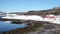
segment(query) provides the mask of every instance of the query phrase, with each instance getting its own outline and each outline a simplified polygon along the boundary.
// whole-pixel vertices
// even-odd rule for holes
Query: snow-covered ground
[[[38,20],[36,21],[44,19],[40,16],[34,15],[18,15],[20,16],[8,17],[10,16],[3,17],[1,18],[12,19],[19,19],[30,20]]]
[[[54,16],[54,18],[49,18],[54,15],[50,15],[47,19],[47,17],[44,18],[40,16],[36,15],[18,15],[20,16],[17,15],[13,17],[8,16],[4,17],[1,18],[12,19],[19,19],[30,20],[41,21],[48,21],[52,23],[59,24],[60,24],[60,16]]]

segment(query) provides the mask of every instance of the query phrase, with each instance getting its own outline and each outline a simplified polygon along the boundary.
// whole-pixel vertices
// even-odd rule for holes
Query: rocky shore
[[[3,34],[60,34],[60,25],[58,24],[54,24],[47,22],[41,22],[37,21],[37,23],[36,21],[34,26],[30,26],[25,28],[20,29],[22,28],[18,28],[18,29],[6,32],[3,32]]]

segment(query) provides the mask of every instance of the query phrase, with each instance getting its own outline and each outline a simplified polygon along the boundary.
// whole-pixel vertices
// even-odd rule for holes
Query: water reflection
[[[13,30],[19,28],[27,27],[27,25],[25,24],[12,24],[11,21],[0,21],[0,32],[6,31],[4,32],[11,30]]]

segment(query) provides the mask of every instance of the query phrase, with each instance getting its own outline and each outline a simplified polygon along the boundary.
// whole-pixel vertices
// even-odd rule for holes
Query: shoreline
[[[37,24],[36,22],[34,26],[30,26],[25,28],[20,29],[22,28],[18,28],[18,29],[7,32],[3,32],[3,34],[47,34],[45,33],[49,34],[47,33],[53,34],[60,34],[60,25],[54,24],[47,22],[38,22]],[[53,32],[54,32],[55,33],[53,33]]]

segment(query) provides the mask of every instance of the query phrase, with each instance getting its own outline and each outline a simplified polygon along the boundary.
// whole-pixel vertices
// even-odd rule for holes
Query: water
[[[17,29],[18,28],[23,28],[28,26],[25,24],[13,24],[9,22],[11,21],[0,21],[0,32],[4,32]]]
[[[5,16],[0,16],[0,18],[4,17]]]

